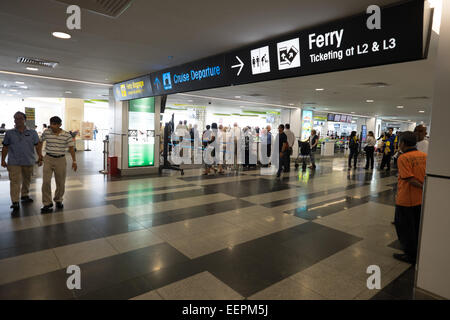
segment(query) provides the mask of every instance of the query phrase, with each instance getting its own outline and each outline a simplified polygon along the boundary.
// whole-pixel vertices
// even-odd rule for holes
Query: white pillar
[[[450,116],[450,108],[447,107],[450,100],[450,91],[448,87],[450,80],[450,26],[450,1],[443,1],[443,6],[439,42],[438,55],[436,61],[434,92],[432,111],[432,126],[433,126],[427,163],[427,174],[422,211],[422,215],[420,239],[415,287],[443,298],[450,299],[450,252],[449,248],[450,240],[450,167],[449,163],[450,151],[448,147],[448,120]]]

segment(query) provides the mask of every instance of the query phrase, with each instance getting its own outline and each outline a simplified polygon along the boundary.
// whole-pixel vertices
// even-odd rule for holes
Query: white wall
[[[450,91],[448,87],[450,80],[450,26],[450,1],[443,1],[443,5],[438,54],[436,61],[434,92],[431,121],[433,128],[431,136],[427,165],[426,191],[424,197],[424,205],[422,210],[421,233],[418,257],[416,287],[444,298],[450,299],[450,251],[449,247],[450,241],[450,161],[450,150],[447,146],[448,141],[448,120],[450,116],[450,109],[448,105],[450,98]]]

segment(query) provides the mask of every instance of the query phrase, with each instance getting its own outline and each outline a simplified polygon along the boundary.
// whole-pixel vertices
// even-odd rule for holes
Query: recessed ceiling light
[[[397,106],[398,109],[403,109],[405,107],[403,106]]]
[[[373,103],[375,101],[373,100],[366,100],[367,103]]]
[[[70,39],[71,37],[72,36],[68,34],[63,32],[53,32],[52,35],[57,38],[64,39]]]
[[[69,94],[73,93],[70,91],[65,91],[65,93]]]
[[[420,113],[424,113],[426,112],[422,110],[420,111],[418,112]]]
[[[22,85],[25,83],[20,81],[15,81],[16,84]]]
[[[240,99],[242,97],[240,96],[235,96],[236,99]]]
[[[15,89],[10,89],[9,91],[13,92],[17,92],[17,90]]]
[[[33,67],[26,67],[27,70],[32,71],[37,71],[40,69]]]
[[[20,86],[20,88],[24,89],[28,89],[28,87],[26,86]]]
[[[324,88],[317,88],[314,90],[319,91],[324,91]]]

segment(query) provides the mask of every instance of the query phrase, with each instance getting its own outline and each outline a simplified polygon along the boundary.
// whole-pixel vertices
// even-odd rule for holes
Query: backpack
[[[355,138],[351,138],[349,144],[349,148],[352,150],[356,150],[358,147],[358,143],[359,142],[355,141]]]

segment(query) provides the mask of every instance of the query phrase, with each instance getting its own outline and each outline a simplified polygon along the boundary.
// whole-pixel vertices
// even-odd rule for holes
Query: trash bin
[[[108,157],[108,174],[113,175],[118,175],[118,157],[116,156],[112,157]]]

